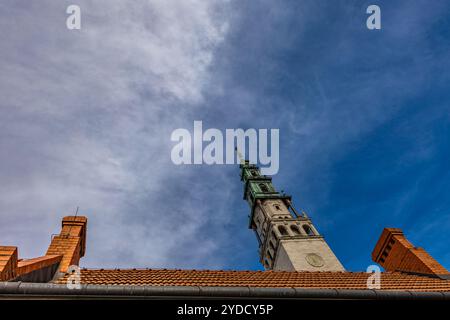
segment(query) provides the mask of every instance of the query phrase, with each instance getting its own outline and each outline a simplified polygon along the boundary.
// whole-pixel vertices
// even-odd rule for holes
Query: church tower
[[[259,250],[260,260],[266,270],[287,271],[345,271],[342,265],[312,223],[309,217],[304,212],[298,213],[292,204],[290,196],[277,192],[272,184],[272,177],[261,175],[258,167],[246,161],[241,163],[241,180],[244,184],[244,198],[250,206],[249,227],[254,230],[259,244]]]

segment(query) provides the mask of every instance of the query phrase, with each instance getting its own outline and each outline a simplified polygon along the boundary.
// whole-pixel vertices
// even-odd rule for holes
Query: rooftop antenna
[[[70,235],[70,232],[72,228],[72,227],[71,225],[67,234],[66,233],[66,237],[67,239]],[[77,216],[79,211],[79,207],[77,205],[76,214],[75,212],[75,217]],[[58,234],[51,234],[51,240],[53,240],[54,236],[60,235]]]
[[[71,236],[70,235],[71,230],[73,225],[71,225],[67,234],[67,237]],[[79,210],[79,206],[77,206],[76,210],[75,217],[77,217]]]

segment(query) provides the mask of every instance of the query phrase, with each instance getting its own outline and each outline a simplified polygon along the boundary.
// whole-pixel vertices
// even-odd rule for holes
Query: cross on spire
[[[241,153],[237,147],[235,147],[235,150],[238,156],[240,163],[241,164],[245,164],[245,161]]]

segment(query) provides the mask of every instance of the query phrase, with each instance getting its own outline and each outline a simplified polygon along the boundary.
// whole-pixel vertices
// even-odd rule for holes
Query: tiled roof
[[[370,274],[362,272],[300,272],[264,271],[184,270],[150,269],[126,269],[122,270],[104,269],[81,269],[81,284],[112,285],[163,286],[208,286],[231,287],[264,287],[268,288],[283,287],[337,289],[367,289],[367,280]],[[450,281],[426,276],[414,275],[396,272],[386,272],[381,274],[381,290],[412,291],[450,291]],[[67,274],[55,282],[64,285],[67,280]]]

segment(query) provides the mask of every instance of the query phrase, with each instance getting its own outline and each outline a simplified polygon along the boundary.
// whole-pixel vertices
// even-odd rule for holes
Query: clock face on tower
[[[308,253],[305,258],[309,265],[316,267],[322,267],[324,264],[325,263],[323,258],[319,255],[315,253]]]

